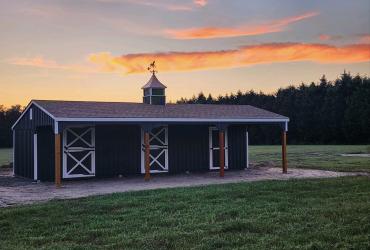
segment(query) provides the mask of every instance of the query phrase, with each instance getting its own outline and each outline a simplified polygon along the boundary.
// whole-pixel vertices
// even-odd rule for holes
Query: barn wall
[[[140,150],[141,142],[141,129],[139,125],[98,125],[95,127],[96,141],[96,177],[107,177],[116,176],[119,174],[127,175],[140,174],[141,170],[141,154]],[[170,125],[168,130],[169,136],[169,173],[174,174],[189,171],[193,172],[200,171],[208,171],[209,167],[209,126],[205,125]],[[52,126],[45,127],[38,127],[36,131],[38,136],[38,176],[41,181],[54,181],[54,135]],[[30,129],[24,130],[17,129],[15,135],[15,159],[16,163],[15,174],[23,177],[33,178],[33,139],[34,131]],[[230,126],[228,129],[228,139],[229,169],[243,169],[246,165],[246,131],[244,126]]]
[[[169,146],[169,173],[179,173],[189,171],[207,171],[209,168],[209,147],[208,126],[204,125],[171,125],[168,132]]]
[[[33,136],[34,134],[32,130],[15,130],[15,144],[13,148],[14,151],[15,165],[14,171],[15,175],[24,177],[29,178],[34,178],[33,161]]]
[[[46,127],[41,127],[37,129],[37,141],[38,147],[37,151],[38,157],[38,179],[42,181],[54,181],[55,175],[55,159],[54,140],[55,138],[53,130],[51,126]]]
[[[141,154],[140,150],[141,138],[141,128],[137,125],[96,125],[96,177],[103,177],[116,176],[119,174],[127,175],[140,174],[141,170]],[[186,172],[207,171],[209,170],[209,125],[170,125],[168,130],[169,140],[168,144],[169,148],[168,156],[169,158],[169,173],[173,174]],[[245,126],[230,126],[228,130],[229,154],[229,169],[243,169],[246,165],[246,157]]]
[[[244,169],[246,166],[246,130],[245,126],[230,126],[228,129],[228,143],[229,165],[229,169]]]
[[[119,174],[127,175],[140,173],[141,155],[140,149],[141,139],[141,129],[139,125],[98,125],[95,130],[96,138],[96,177],[103,177],[116,176]]]

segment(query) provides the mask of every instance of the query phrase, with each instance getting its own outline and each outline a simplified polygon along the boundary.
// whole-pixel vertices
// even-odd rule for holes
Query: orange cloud
[[[200,39],[221,38],[228,37],[247,36],[251,36],[258,35],[283,31],[288,25],[296,22],[316,16],[320,13],[316,12],[309,12],[301,15],[275,20],[268,23],[257,25],[247,25],[240,27],[235,28],[225,27],[207,27],[184,29],[168,29],[164,31],[167,36],[171,38],[178,39]]]
[[[147,72],[147,66],[149,62],[156,60],[158,66],[158,70],[163,72],[168,71],[187,71],[212,69],[241,67],[259,64],[288,62],[309,61],[319,63],[354,63],[370,61],[370,44],[359,44],[343,46],[339,47],[335,46],[320,44],[280,43],[275,43],[241,47],[235,50],[212,51],[202,52],[176,52],[158,53],[130,54],[116,57],[107,52],[92,54],[88,57],[89,61],[100,66],[103,71],[108,72],[121,72],[126,74]]]
[[[290,62],[307,61],[319,63],[357,63],[370,61],[370,43],[366,44],[355,44],[343,46],[337,46],[321,44],[281,43],[274,43],[240,47],[234,50],[208,51],[200,52],[176,52],[154,53],[130,54],[119,56],[114,56],[106,52],[91,54],[87,57],[87,62],[80,64],[62,64],[52,60],[45,59],[42,57],[8,59],[8,63],[15,65],[33,67],[44,69],[60,70],[78,73],[104,73],[115,72],[127,74],[147,72],[148,63],[154,60],[158,63],[158,67],[159,71],[164,72],[189,71],[243,67],[260,64]]]

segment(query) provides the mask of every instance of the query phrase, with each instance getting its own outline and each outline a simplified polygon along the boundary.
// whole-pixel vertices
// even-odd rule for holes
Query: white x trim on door
[[[80,140],[85,143],[88,147],[93,147],[92,143],[90,143],[83,139],[83,136],[87,134],[88,132],[92,132],[93,128],[90,128],[86,130],[86,131],[79,135],[75,133],[72,129],[67,128],[66,130],[70,133],[74,135],[76,138],[65,146],[68,147],[69,147],[79,140]]]
[[[168,126],[163,126],[156,132],[149,132],[150,155],[150,173],[155,173],[168,172]],[[144,158],[145,153],[144,142],[144,133],[142,130],[141,158],[141,173],[145,173],[145,162]],[[160,169],[153,169],[153,165],[157,164]],[[160,153],[155,156],[151,153],[155,151]],[[160,137],[162,134],[163,138]]]
[[[64,129],[63,134],[63,178],[71,178],[88,177],[95,176],[95,127],[71,127]],[[83,157],[77,157],[72,153],[81,153]],[[73,173],[76,169],[80,169],[82,173]],[[73,135],[75,138],[71,140],[68,135]],[[89,133],[89,139],[82,138],[87,135]],[[85,160],[89,158],[87,162]]]

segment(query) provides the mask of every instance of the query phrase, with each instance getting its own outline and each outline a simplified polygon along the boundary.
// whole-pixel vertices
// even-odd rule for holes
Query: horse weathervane
[[[158,72],[156,69],[155,61],[154,61],[149,65],[150,66],[146,69],[153,74],[153,75]]]

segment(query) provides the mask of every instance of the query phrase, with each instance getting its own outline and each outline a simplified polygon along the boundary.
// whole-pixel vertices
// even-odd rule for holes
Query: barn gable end
[[[20,117],[12,127],[13,133],[14,154],[13,156],[14,174],[20,176],[37,179],[37,172],[35,172],[34,163],[35,165],[35,155],[37,155],[37,150],[35,153],[35,144],[37,143],[37,139],[36,135],[38,130],[42,128],[48,130],[53,131],[54,125],[54,119],[48,114],[39,106],[34,102],[32,101],[27,107],[24,111]],[[49,138],[53,140],[53,137]]]
[[[49,114],[46,113],[46,111],[42,110],[42,108],[33,101],[26,107],[26,108],[20,117],[14,124],[12,128],[14,130],[35,130],[37,127],[42,126],[50,126],[54,127],[54,121],[53,117]]]

